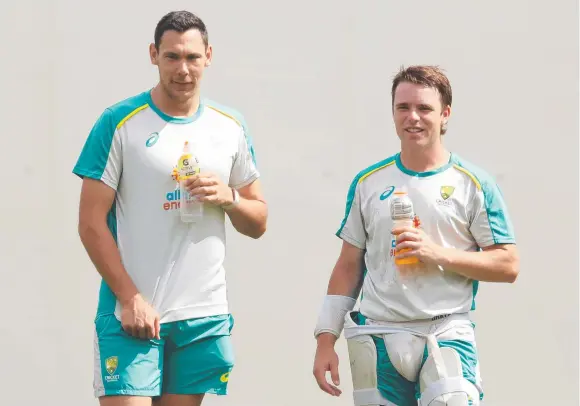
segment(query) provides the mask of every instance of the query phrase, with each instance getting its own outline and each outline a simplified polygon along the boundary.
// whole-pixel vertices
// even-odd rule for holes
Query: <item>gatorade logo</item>
[[[150,147],[154,146],[157,142],[159,138],[159,134],[156,132],[155,132],[150,135],[150,136],[146,141],[145,145],[147,146],[145,147]]]

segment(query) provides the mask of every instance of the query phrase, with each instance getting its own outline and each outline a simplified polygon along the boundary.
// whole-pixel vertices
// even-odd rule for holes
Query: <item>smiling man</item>
[[[80,199],[79,232],[83,244],[102,279],[95,325],[95,346],[94,392],[103,406],[199,406],[206,393],[225,395],[234,360],[230,337],[233,320],[228,308],[225,271],[225,215],[239,233],[258,239],[266,230],[267,208],[262,193],[251,140],[243,118],[235,112],[200,98],[200,87],[204,70],[211,64],[212,52],[205,24],[197,16],[185,11],[168,13],[158,22],[149,51],[152,63],[159,68],[159,82],[155,87],[106,108],[92,128],[73,172],[83,179]],[[204,203],[203,217],[195,223],[182,222],[179,213],[179,187],[175,169],[187,141],[200,164],[202,171],[186,181],[186,188]]]
[[[332,274],[315,331],[317,346],[313,371],[320,389],[334,396],[340,396],[337,355],[333,346],[344,329],[349,351],[355,406],[414,405],[477,405],[483,397],[474,329],[468,313],[475,308],[475,298],[479,281],[512,283],[520,270],[513,229],[502,194],[490,176],[445,148],[443,141],[451,111],[452,93],[448,78],[435,66],[412,66],[400,71],[393,80],[392,89],[393,118],[401,148],[400,152],[363,170],[356,176],[349,189],[345,215],[337,234],[344,242]],[[413,226],[395,229],[391,215],[392,200],[401,193],[406,193],[412,204]],[[419,266],[404,269],[395,264],[395,258],[419,258]],[[360,293],[360,309],[353,310]],[[331,383],[325,377],[330,371]]]

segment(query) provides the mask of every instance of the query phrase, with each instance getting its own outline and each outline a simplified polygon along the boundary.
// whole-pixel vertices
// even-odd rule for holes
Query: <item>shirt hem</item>
[[[377,322],[392,323],[413,323],[430,321],[438,317],[460,314],[468,314],[472,313],[471,306],[463,306],[459,307],[446,309],[440,309],[429,311],[424,311],[414,314],[399,312],[394,313],[392,312],[388,315],[386,315],[373,309],[362,308],[358,311],[366,318]]]
[[[335,235],[339,238],[356,247],[360,249],[365,249],[365,245],[347,235],[343,232],[337,232]]]
[[[246,180],[239,183],[230,185],[230,187],[234,188],[235,189],[240,189],[252,183],[258,179],[259,179],[260,175],[257,171],[255,174],[251,176]]]
[[[199,306],[191,306],[183,308],[173,309],[164,311],[160,321],[161,324],[184,320],[228,314],[229,312],[228,304],[215,304],[217,305]]]
[[[104,176],[100,173],[94,171],[90,171],[77,167],[73,168],[73,173],[77,176],[82,179],[89,178],[101,181],[111,188],[117,191],[118,184]]]
[[[516,240],[512,238],[497,238],[499,239],[489,240],[487,241],[478,245],[482,248],[486,248],[494,245],[501,244],[516,244]]]

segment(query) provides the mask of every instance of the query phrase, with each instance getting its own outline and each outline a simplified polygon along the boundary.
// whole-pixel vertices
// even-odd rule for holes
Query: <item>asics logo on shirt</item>
[[[380,196],[380,200],[382,201],[388,198],[393,193],[395,188],[394,186],[389,186]]]
[[[159,138],[159,134],[157,132],[153,132],[155,133],[152,133],[145,143],[146,147],[151,147],[154,145],[155,145]]]

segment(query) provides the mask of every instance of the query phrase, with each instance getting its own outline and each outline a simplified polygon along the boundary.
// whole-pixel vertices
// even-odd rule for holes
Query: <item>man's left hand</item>
[[[411,227],[401,227],[392,230],[392,234],[397,235],[395,249],[397,253],[395,258],[400,259],[410,257],[416,257],[422,262],[426,264],[439,264],[442,257],[442,247],[434,243],[428,235],[422,229]],[[402,253],[398,251],[406,249],[410,249],[410,250]]]
[[[233,203],[233,194],[232,190],[229,186],[222,182],[220,178],[214,174],[210,173],[200,173],[188,179],[187,180],[185,185],[191,194],[196,196],[200,201],[209,203],[221,207]]]

